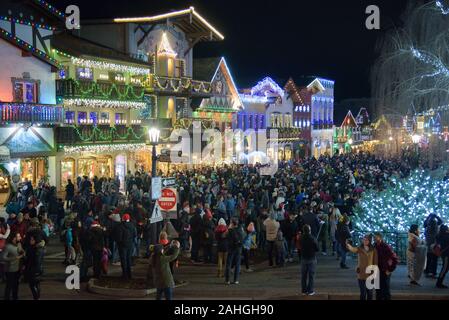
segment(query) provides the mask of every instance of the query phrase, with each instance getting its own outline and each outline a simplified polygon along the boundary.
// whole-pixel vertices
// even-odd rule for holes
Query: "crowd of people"
[[[58,235],[65,248],[64,264],[79,264],[81,281],[89,280],[89,269],[93,268],[93,277],[98,278],[108,273],[108,265],[121,265],[123,280],[133,279],[132,267],[138,257],[150,258],[153,282],[157,289],[157,298],[172,299],[175,281],[173,277],[178,259],[188,255],[193,263],[217,263],[216,275],[227,284],[239,284],[242,261],[246,272],[252,272],[251,264],[255,252],[266,255],[269,266],[282,267],[298,258],[301,263],[302,294],[313,295],[317,254],[336,256],[342,269],[347,269],[346,257],[349,251],[359,256],[357,270],[361,299],[372,299],[373,293],[363,285],[369,275],[366,266],[377,265],[380,272],[380,287],[375,294],[377,299],[390,299],[389,280],[398,260],[391,247],[384,242],[380,233],[366,235],[357,246],[353,245],[351,215],[364,190],[373,189],[380,191],[388,187],[391,177],[408,177],[414,165],[406,155],[396,159],[380,159],[365,152],[281,162],[277,171],[273,176],[260,175],[260,166],[236,165],[225,165],[219,168],[205,167],[174,172],[180,201],[176,219],[155,222],[151,220],[154,203],[151,199],[151,176],[145,172],[128,173],[123,182],[117,178],[78,177],[74,184],[69,179],[65,191],[65,199],[57,195],[56,189],[43,182],[34,190],[30,182],[26,182],[16,199],[7,206],[8,220],[0,220],[0,244],[2,273],[6,280],[5,298],[17,299],[20,274],[24,275],[36,300],[40,297],[40,279],[43,273],[42,262],[48,241]],[[446,225],[436,216],[425,221],[426,239],[423,243],[416,226],[410,228],[408,261],[410,282],[416,285],[423,270],[422,253],[430,260],[425,271],[430,276],[437,277],[437,258],[442,256],[443,266],[438,278],[437,286],[444,289],[443,281],[448,269],[448,235]],[[124,186],[124,192],[120,192],[121,182]]]

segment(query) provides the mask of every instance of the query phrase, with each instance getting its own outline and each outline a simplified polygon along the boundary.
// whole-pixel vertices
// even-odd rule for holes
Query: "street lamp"
[[[156,172],[156,164],[157,160],[156,147],[158,145],[160,136],[160,130],[154,127],[153,127],[148,130],[148,131],[150,143],[152,146],[152,177],[155,177],[157,173]]]
[[[393,141],[393,137],[391,135],[389,138],[389,141]]]

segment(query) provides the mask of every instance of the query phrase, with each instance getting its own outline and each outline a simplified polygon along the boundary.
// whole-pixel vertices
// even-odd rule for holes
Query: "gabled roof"
[[[241,107],[244,107],[239,94],[238,89],[235,83],[229,68],[224,57],[214,57],[211,58],[194,59],[193,76],[194,79],[204,81],[213,82],[220,68],[223,68],[225,75],[229,78],[230,82],[230,88],[233,94],[238,101]]]
[[[106,59],[118,60],[143,66],[149,67],[149,64],[141,60],[135,59],[119,51],[86,39],[78,37],[68,33],[61,33],[53,36],[52,41],[52,46],[56,49],[76,57],[87,56]]]
[[[34,47],[22,40],[14,36],[10,33],[2,28],[0,28],[0,38],[3,39],[11,44],[35,57],[44,62],[54,67],[58,68],[58,62],[53,58],[48,55],[44,52]]]
[[[286,83],[284,87],[284,90],[290,94],[294,99],[294,101],[301,104],[302,105],[304,105],[304,101],[303,97],[302,97],[299,89],[294,80],[290,77],[288,81]]]
[[[357,123],[351,111],[349,110],[343,121],[341,125],[341,127],[358,127]]]
[[[194,7],[190,7],[190,8],[182,10],[150,16],[135,17],[129,18],[115,18],[114,23],[165,23],[168,19],[175,25],[185,33],[189,35],[195,35],[201,41],[220,40],[224,40],[224,36],[216,29],[203,17],[197,12]]]

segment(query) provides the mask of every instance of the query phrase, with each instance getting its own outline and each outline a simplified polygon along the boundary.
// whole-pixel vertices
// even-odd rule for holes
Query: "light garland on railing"
[[[96,138],[101,141],[110,141],[117,137],[120,140],[124,140],[128,139],[133,138],[137,140],[141,140],[145,136],[145,132],[141,133],[142,134],[137,134],[132,127],[128,127],[124,135],[120,135],[115,127],[110,127],[109,129],[103,130],[94,125],[92,129],[89,129],[87,135],[83,135],[80,129],[76,126],[72,126],[78,136],[82,142],[87,142],[92,141]]]
[[[120,72],[128,72],[132,74],[141,75],[150,75],[150,69],[123,65],[101,61],[83,59],[81,58],[71,57],[71,62],[75,65],[83,67],[102,69],[115,71]]]
[[[196,86],[191,79],[187,79],[186,83],[184,85],[183,83],[183,79],[163,79],[164,78],[158,76],[154,76],[154,85],[161,90],[165,90],[169,89],[175,92],[179,92],[182,89],[186,90],[190,88],[192,88],[195,92],[199,92],[201,91],[205,93],[210,93],[212,90],[212,85],[206,86],[207,85],[203,82],[199,82]],[[163,85],[162,86],[161,81],[163,81],[165,80],[165,84]],[[174,83],[174,81],[177,81],[177,87]]]
[[[63,106],[85,106],[95,108],[99,107],[102,108],[122,108],[137,109],[144,108],[147,104],[144,102],[138,102],[126,101],[112,100],[90,99],[84,99],[81,98],[77,99],[63,99]]]
[[[131,152],[139,151],[144,150],[150,150],[150,147],[144,143],[139,143],[137,144],[102,144],[98,145],[78,146],[64,146],[60,147],[66,155],[67,154],[92,153],[97,153],[95,154],[106,152],[126,151]]]
[[[73,79],[68,80],[57,80],[66,82],[70,84],[73,83],[75,87],[74,89],[75,95],[78,93],[86,98],[93,95],[99,95],[103,98],[107,99],[111,97],[114,90],[117,94],[119,100],[139,100],[143,99],[145,92],[143,87],[123,84],[118,85],[114,83],[109,83],[105,84],[92,81],[87,82],[83,82]],[[120,92],[119,85],[124,86],[124,91]],[[86,86],[86,89],[82,88]],[[104,90],[103,87],[107,87]],[[136,90],[138,91],[136,94]]]

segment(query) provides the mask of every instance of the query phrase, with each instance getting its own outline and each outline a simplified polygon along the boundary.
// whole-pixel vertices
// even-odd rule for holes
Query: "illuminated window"
[[[83,67],[78,67],[76,70],[77,77],[78,79],[87,80],[93,80],[93,72],[91,68]]]
[[[13,85],[13,93],[14,101],[17,102],[34,103],[38,103],[38,83],[34,81],[18,80],[14,80]]]

